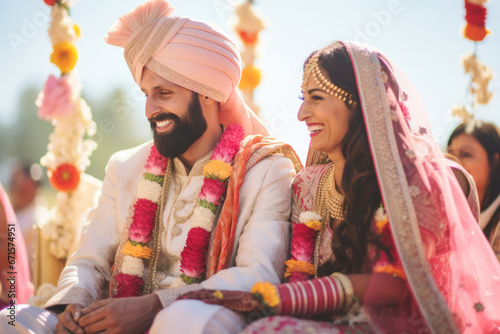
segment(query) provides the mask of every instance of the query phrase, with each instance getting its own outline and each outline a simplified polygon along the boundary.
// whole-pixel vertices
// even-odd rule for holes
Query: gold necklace
[[[175,186],[173,202],[173,207],[169,214],[168,221],[169,223],[171,218],[171,214],[173,214],[174,221],[174,225],[171,231],[171,242],[174,237],[181,235],[181,229],[177,226],[183,224],[187,222],[193,215],[195,210],[198,197],[190,200],[178,199],[181,192],[183,186],[182,186],[180,178],[176,174],[175,178],[176,186]],[[187,204],[194,204],[189,212],[183,216],[178,216],[178,211],[183,210]],[[186,183],[187,185],[191,179],[191,174]]]
[[[335,165],[333,164],[331,168],[324,172],[320,180],[317,194],[315,204],[315,211],[327,220],[324,221],[328,222],[331,218],[341,220],[344,218],[343,214],[343,210],[344,196],[337,191],[335,185]]]

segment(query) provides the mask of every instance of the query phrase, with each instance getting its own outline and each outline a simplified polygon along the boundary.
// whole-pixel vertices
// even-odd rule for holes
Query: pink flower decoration
[[[244,132],[241,126],[234,124],[230,124],[225,130],[222,135],[219,143],[216,148],[215,148],[211,158],[212,160],[223,161],[229,163],[233,159],[235,155],[238,151],[240,147],[240,143],[244,137]]]
[[[293,235],[291,247],[291,254],[293,260],[301,261],[310,262],[314,252],[314,248],[317,231],[314,230],[308,227],[304,224],[299,224],[295,223],[293,227]]]
[[[158,175],[162,176],[165,172],[166,167],[168,162],[168,159],[160,154],[157,150],[155,146],[156,145],[152,145],[145,168],[147,172],[154,175]]]
[[[199,194],[199,200],[205,200],[215,205],[220,205],[219,200],[225,190],[225,184],[217,179],[211,179],[205,178],[203,185]]]
[[[288,279],[288,283],[289,281],[290,283],[304,281],[309,279],[309,275],[298,271],[295,271],[294,273],[293,271]]]
[[[140,198],[134,205],[134,210],[133,221],[130,227],[129,234],[130,232],[130,240],[138,242],[146,243],[150,240],[152,231],[154,226],[154,220],[157,208],[157,204],[145,199]]]
[[[205,263],[207,255],[206,255],[211,234],[207,231],[200,227],[195,227],[190,230],[187,237],[186,245],[181,253],[181,265],[180,270],[186,275],[193,278],[198,278],[205,270]]]
[[[115,279],[117,283],[117,294],[113,297],[116,298],[127,297],[131,297],[140,295],[141,291],[141,286],[143,282],[141,278],[133,275],[125,274],[122,273],[115,276]]]
[[[55,117],[67,116],[75,109],[75,102],[71,99],[72,90],[68,81],[70,76],[64,75],[57,79],[51,74],[45,83],[43,91],[40,92],[35,102],[36,106],[39,107],[38,116],[43,119],[49,120]]]

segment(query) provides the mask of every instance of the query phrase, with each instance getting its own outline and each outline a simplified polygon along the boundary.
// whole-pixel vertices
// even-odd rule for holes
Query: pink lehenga
[[[477,199],[473,197],[468,203],[448,163],[434,140],[421,99],[411,83],[400,69],[381,52],[357,43],[341,42],[349,53],[354,70],[361,106],[384,208],[388,221],[387,226],[377,233],[388,233],[386,246],[396,256],[390,261],[373,256],[370,247],[363,272],[385,272],[405,279],[409,293],[403,304],[383,309],[363,305],[361,316],[334,315],[327,321],[316,321],[285,316],[273,316],[256,321],[245,329],[246,333],[282,332],[287,333],[349,333],[353,332],[400,333],[500,333],[500,266],[477,222]],[[294,180],[294,204],[292,222],[294,226],[301,212],[312,210],[320,178],[331,163],[325,154],[310,150],[306,167]],[[324,226],[318,237],[314,263],[316,268],[326,258],[332,256],[328,229]],[[367,294],[392,287],[373,283],[368,286]],[[381,64],[387,67],[399,90],[394,90]],[[372,230],[380,229],[373,221]]]

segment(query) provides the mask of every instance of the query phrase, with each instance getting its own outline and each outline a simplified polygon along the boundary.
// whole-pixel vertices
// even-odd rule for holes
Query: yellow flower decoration
[[[389,274],[395,277],[399,277],[403,279],[407,279],[403,269],[399,268],[396,267],[390,264],[387,265],[383,266],[376,266],[373,268],[373,272],[378,273],[384,273]]]
[[[388,222],[388,219],[384,219],[384,220],[377,221],[375,224],[375,231],[377,234],[381,234],[383,230],[383,229]]]
[[[123,255],[129,255],[138,258],[150,259],[152,255],[152,250],[146,246],[136,245],[137,246],[132,245],[132,244],[129,239],[125,245],[122,251]]]
[[[257,87],[260,83],[262,77],[261,72],[257,67],[250,65],[251,66],[246,66],[242,71],[242,76],[239,84],[239,88],[243,90],[253,89]]]
[[[73,27],[76,35],[79,39],[81,36],[81,30],[79,25],[78,24],[74,24],[74,26]]]
[[[276,307],[279,303],[280,301],[278,293],[276,287],[268,282],[258,282],[252,287],[251,292],[254,294],[259,294],[263,297],[263,302],[269,306],[270,307]]]
[[[287,266],[285,276],[285,278],[288,278],[291,274],[293,272],[301,272],[309,275],[313,275],[315,271],[314,266],[314,264],[307,262],[290,259],[285,262]]]
[[[218,178],[222,181],[224,181],[229,178],[232,172],[232,166],[222,161],[213,160],[204,166],[204,168],[203,173],[204,177],[213,178]]]
[[[308,221],[305,225],[310,228],[317,231],[318,230],[320,230],[322,226],[322,223],[320,221],[316,220],[310,220],[312,221]]]
[[[75,66],[77,62],[78,57],[78,53],[75,47],[72,43],[67,42],[63,42],[54,46],[53,51],[51,55],[50,61],[56,65],[60,69],[63,74],[70,72]]]

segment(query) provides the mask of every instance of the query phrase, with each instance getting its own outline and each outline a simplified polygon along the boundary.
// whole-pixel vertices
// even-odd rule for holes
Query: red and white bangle
[[[343,290],[342,296],[343,295],[344,296],[344,300],[342,304],[341,310],[345,312],[349,311],[353,305],[355,300],[354,297],[354,291],[352,283],[348,276],[339,272],[338,272],[331,274],[331,277],[338,279]]]
[[[276,286],[280,299],[280,303],[276,308],[276,314],[298,316],[332,313],[343,308],[344,304],[344,289],[340,280],[336,277],[323,277],[321,278],[298,282],[281,284]]]

